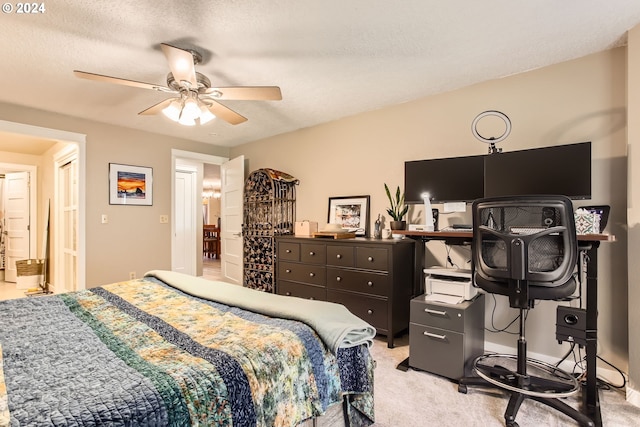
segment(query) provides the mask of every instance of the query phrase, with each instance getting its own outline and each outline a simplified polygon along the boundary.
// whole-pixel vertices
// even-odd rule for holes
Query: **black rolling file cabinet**
[[[474,359],[484,353],[484,294],[480,294],[470,301],[464,301],[458,304],[449,304],[425,300],[425,295],[418,296],[411,301],[410,344],[409,366],[456,380],[471,373]]]
[[[339,239],[288,237],[276,237],[277,248],[276,294],[331,301],[345,305],[350,311],[376,328],[377,332],[387,337],[388,347],[393,347],[394,336],[409,328],[409,311],[414,279],[414,250],[415,241],[408,239],[399,240],[360,238]]]

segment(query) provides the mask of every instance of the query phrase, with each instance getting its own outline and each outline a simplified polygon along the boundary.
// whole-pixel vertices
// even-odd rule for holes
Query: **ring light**
[[[481,113],[474,119],[471,126],[473,135],[479,140],[490,145],[489,150],[489,154],[498,153],[503,150],[495,148],[495,144],[502,141],[507,138],[511,131],[511,121],[504,113],[493,110],[489,110]],[[499,136],[486,137],[480,134],[478,130],[478,124],[480,120],[486,117],[490,117],[491,116],[501,119],[504,123],[505,127],[504,133]]]

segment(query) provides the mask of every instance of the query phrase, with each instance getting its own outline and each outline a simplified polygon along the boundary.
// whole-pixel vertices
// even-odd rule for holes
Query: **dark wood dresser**
[[[409,324],[410,302],[413,296],[415,240],[406,238],[401,240],[360,238],[338,239],[291,237],[277,237],[276,280],[276,293],[286,295],[312,299],[325,300],[345,305],[350,311],[375,327],[378,333],[387,336],[388,347],[393,347],[394,335],[408,329]]]

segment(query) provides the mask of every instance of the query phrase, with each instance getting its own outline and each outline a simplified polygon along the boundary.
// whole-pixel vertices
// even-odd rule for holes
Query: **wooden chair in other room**
[[[212,257],[220,258],[220,230],[218,226],[214,225],[203,225],[203,255],[207,257],[214,258]]]

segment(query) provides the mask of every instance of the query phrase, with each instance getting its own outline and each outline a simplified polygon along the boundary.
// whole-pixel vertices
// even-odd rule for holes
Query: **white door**
[[[78,291],[77,271],[78,267],[78,244],[77,240],[78,232],[78,161],[74,150],[69,162],[62,165],[58,169],[57,208],[57,218],[59,218],[57,230],[57,246],[55,267],[57,271],[56,288],[62,291]]]
[[[243,281],[243,240],[242,233],[243,211],[244,167],[244,156],[239,156],[221,165],[222,194],[221,199],[221,231],[220,235],[221,241],[221,272],[226,281],[237,284],[242,285]]]
[[[28,259],[30,256],[30,215],[29,190],[30,186],[29,181],[30,176],[29,172],[16,172],[5,174],[5,204],[5,226],[6,230],[5,249],[6,264],[5,267],[5,281],[10,282],[16,282],[17,279],[16,260]]]
[[[196,252],[196,243],[194,230],[196,229],[195,218],[195,172],[176,171],[175,178],[174,192],[175,196],[174,211],[173,215],[174,219],[174,230],[175,234],[172,246],[172,270],[178,272],[190,275],[196,275],[196,270],[195,260]]]

